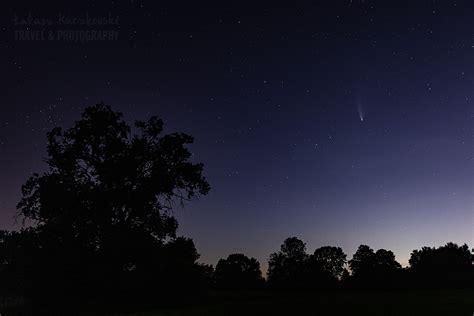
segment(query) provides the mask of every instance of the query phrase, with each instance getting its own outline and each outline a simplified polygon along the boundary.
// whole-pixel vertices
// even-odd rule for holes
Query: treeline
[[[242,254],[234,254],[225,259],[219,260],[214,273],[214,285],[218,288],[257,288],[292,289],[404,289],[412,288],[417,289],[437,289],[474,288],[474,257],[466,244],[459,246],[452,242],[440,247],[424,247],[419,250],[413,250],[409,262],[409,267],[404,268],[396,261],[394,253],[390,250],[380,249],[376,251],[366,245],[360,245],[350,261],[340,247],[325,246],[317,249],[311,254],[307,253],[305,243],[296,237],[291,237],[284,241],[279,251],[271,254],[268,263],[267,279],[263,281],[258,262],[253,258],[248,258]]]
[[[467,245],[459,246],[451,243],[439,248],[423,248],[412,252],[409,269],[402,269],[391,251],[382,249],[376,251],[362,244],[349,262],[341,247],[322,247],[308,255],[304,242],[294,237],[285,240],[280,250],[270,255],[267,279],[263,278],[258,261],[241,254],[233,254],[219,261],[215,267],[198,263],[199,255],[192,239],[176,236],[178,224],[172,212],[177,202],[183,204],[198,196],[207,194],[211,188],[203,174],[203,164],[190,162],[191,154],[186,147],[194,141],[190,135],[179,133],[163,135],[163,121],[156,117],[136,122],[133,129],[124,121],[121,113],[115,112],[107,105],[99,104],[85,109],[81,118],[69,129],[54,128],[48,135],[47,158],[48,170],[42,174],[33,174],[22,187],[22,197],[17,207],[18,218],[29,224],[19,231],[0,231],[0,297],[21,297],[40,304],[56,304],[73,299],[83,303],[132,302],[149,301],[158,302],[179,301],[186,297],[197,297],[211,289],[282,289],[397,288],[404,287],[457,288],[473,286],[473,257]]]

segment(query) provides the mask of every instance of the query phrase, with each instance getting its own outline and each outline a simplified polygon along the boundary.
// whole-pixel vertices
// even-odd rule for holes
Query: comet
[[[359,115],[360,121],[363,122],[364,120],[364,113],[362,108],[360,104],[357,105],[357,110]]]

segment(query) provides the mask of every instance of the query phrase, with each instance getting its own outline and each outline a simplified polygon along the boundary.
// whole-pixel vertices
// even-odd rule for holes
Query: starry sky
[[[438,246],[450,241],[474,245],[474,153],[473,148],[474,88],[474,6],[468,1],[321,1],[301,2],[299,7],[256,4],[251,5],[221,3],[221,7],[209,7],[201,3],[160,6],[157,1],[82,1],[77,4],[47,6],[45,2],[19,3],[2,11],[0,53],[1,84],[0,129],[0,229],[19,229],[13,217],[20,194],[20,187],[31,173],[46,170],[45,159],[46,132],[55,126],[70,127],[85,107],[103,101],[124,114],[129,122],[156,114],[164,119],[166,132],[182,131],[195,136],[195,143],[190,147],[194,160],[205,163],[205,173],[212,187],[209,195],[174,212],[180,223],[179,234],[193,238],[204,262],[214,264],[220,258],[238,251],[257,258],[265,269],[269,253],[277,250],[287,236],[297,236],[305,241],[309,252],[323,245],[341,245],[350,258],[360,244],[393,250],[399,262],[406,266],[411,251],[425,245]],[[117,38],[98,38],[91,35],[104,30],[116,32]]]

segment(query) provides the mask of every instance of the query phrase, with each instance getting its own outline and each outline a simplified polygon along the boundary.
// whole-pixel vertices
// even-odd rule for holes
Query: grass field
[[[274,316],[283,315],[322,315],[326,316],[337,315],[447,315],[452,316],[456,315],[469,316],[474,315],[474,291],[463,291],[370,291],[320,292],[281,292],[223,293],[215,294],[205,302],[198,302],[184,306],[178,306],[163,308],[144,308],[140,311],[121,313],[114,312],[96,313],[77,313],[77,309],[71,306],[64,310],[59,310],[51,313],[51,315],[112,315],[141,316],[166,316],[189,315],[197,316],[204,315],[208,316],[219,315],[270,315]],[[27,313],[18,312],[10,313],[6,311],[0,315],[35,315],[35,311]]]
[[[165,316],[184,315],[321,315],[451,315],[461,315],[470,316],[474,315],[474,291],[411,291],[399,292],[352,292],[326,293],[286,293],[234,295],[219,298],[214,303],[150,312],[140,315],[161,315]]]

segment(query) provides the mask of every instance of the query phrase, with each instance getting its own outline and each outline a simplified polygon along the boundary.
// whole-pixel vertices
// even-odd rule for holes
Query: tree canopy
[[[453,243],[448,243],[445,245],[437,248],[433,247],[424,247],[419,250],[413,250],[410,257],[409,262],[413,278],[418,284],[418,286],[425,286],[442,288],[443,287],[463,287],[472,286],[474,279],[474,265],[473,267],[474,257],[466,244],[460,246]]]
[[[231,254],[225,259],[220,259],[217,264],[215,270],[215,277],[217,286],[223,288],[254,288],[258,287],[262,284],[263,280],[259,262],[254,258],[249,258],[243,254],[237,253],[235,254]]]
[[[139,133],[131,135],[131,129],[122,118],[122,114],[114,111],[107,105],[100,104],[85,109],[81,119],[71,128],[64,131],[60,128],[54,128],[48,135],[48,157],[46,161],[49,166],[49,171],[41,175],[33,174],[22,188],[23,197],[18,205],[20,215],[27,219],[34,220],[42,227],[55,230],[61,237],[78,239],[85,245],[93,249],[98,249],[107,243],[107,237],[117,229],[122,233],[126,230],[145,234],[157,240],[176,236],[177,221],[170,214],[172,203],[176,198],[182,202],[198,194],[207,194],[210,187],[202,173],[203,165],[190,162],[191,154],[185,146],[193,142],[193,138],[187,134],[177,133],[162,136],[163,122],[156,117],[134,123]]]
[[[353,257],[349,262],[349,266],[352,272],[352,274],[356,282],[360,285],[382,287],[390,287],[395,286],[394,283],[400,282],[398,275],[402,268],[400,264],[396,261],[394,253],[390,250],[380,249],[374,252],[373,249],[366,245],[360,245]]]
[[[268,281],[281,286],[297,286],[304,282],[305,267],[308,256],[306,252],[306,243],[295,237],[288,237],[282,244],[279,252],[271,254],[268,264]]]
[[[339,279],[341,277],[344,270],[344,266],[347,262],[346,255],[340,247],[327,246],[323,246],[315,250],[314,254],[311,257],[311,261],[323,272],[335,279]]]

